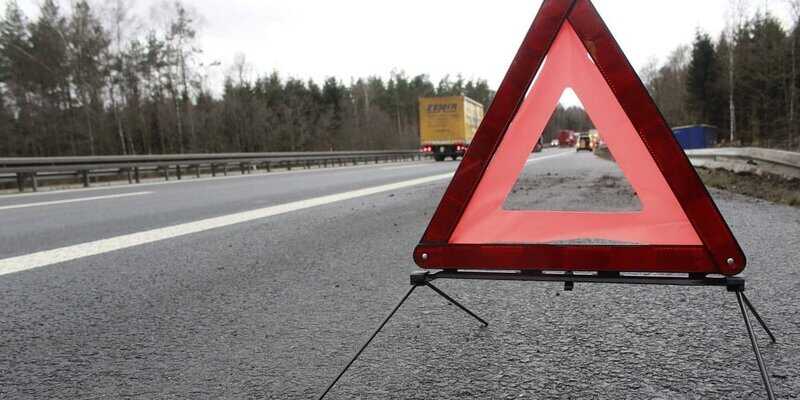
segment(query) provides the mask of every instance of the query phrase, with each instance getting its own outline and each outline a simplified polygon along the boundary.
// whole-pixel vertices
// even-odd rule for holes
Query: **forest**
[[[282,76],[275,72],[249,80],[249,66],[244,55],[236,55],[227,72],[222,93],[214,94],[208,84],[208,70],[218,65],[204,65],[198,61],[202,45],[196,41],[196,16],[180,1],[169,3],[168,9],[159,11],[170,16],[166,23],[136,36],[122,33],[134,17],[126,0],[108,0],[109,10],[93,10],[86,0],[75,1],[70,10],[62,10],[55,0],[43,0],[39,16],[30,22],[14,0],[9,1],[0,25],[0,156],[57,156],[335,150],[388,149],[411,149],[419,147],[417,124],[417,98],[423,96],[464,94],[488,106],[494,94],[485,81],[446,77],[435,84],[425,75],[410,77],[394,71],[388,79],[372,76],[346,83],[330,78],[321,83]]]
[[[692,124],[709,124],[719,128],[720,144],[745,145],[800,150],[797,125],[798,53],[798,21],[800,17],[800,0],[784,0],[784,4],[789,6],[794,25],[786,30],[778,18],[763,9],[749,14],[751,3],[745,0],[731,0],[727,27],[715,41],[709,33],[698,29],[693,43],[677,47],[663,63],[651,62],[640,73],[651,94],[668,122],[673,126]]]
[[[409,76],[398,70],[386,77],[370,76],[343,82],[333,77],[320,82],[298,79],[278,71],[250,78],[252,67],[244,54],[232,55],[233,63],[226,65],[224,87],[215,91],[209,86],[209,72],[221,63],[205,65],[201,62],[202,44],[197,40],[198,16],[180,0],[163,4],[164,23],[132,31],[132,21],[143,19],[133,13],[130,0],[106,0],[102,10],[93,9],[87,0],[76,0],[63,10],[55,0],[42,0],[38,16],[31,21],[14,0],[8,0],[0,25],[0,157],[340,150],[407,149],[418,147],[417,98],[424,96],[464,94],[488,107],[495,93],[485,80],[447,76],[435,83],[426,75]],[[797,66],[797,24],[788,30],[770,13],[741,13],[717,39],[699,29],[693,43],[680,46],[663,62],[653,61],[640,71],[640,76],[671,126],[702,123],[718,126],[724,143],[796,149],[800,144],[796,128]],[[559,106],[544,135],[549,140],[559,129],[586,130],[592,125],[581,108]],[[800,0],[786,0],[795,5],[794,21],[800,13]]]

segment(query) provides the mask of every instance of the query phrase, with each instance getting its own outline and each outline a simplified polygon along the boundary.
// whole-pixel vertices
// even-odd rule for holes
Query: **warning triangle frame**
[[[736,275],[746,267],[745,255],[711,197],[673,135],[671,130],[641,81],[590,0],[545,0],[514,59],[465,156],[458,168],[414,253],[414,261],[423,269],[549,270],[635,272],[694,273]],[[701,241],[703,245],[583,245],[511,243],[455,244],[449,242],[476,189],[523,102],[557,35],[565,23],[570,24],[633,125]]]

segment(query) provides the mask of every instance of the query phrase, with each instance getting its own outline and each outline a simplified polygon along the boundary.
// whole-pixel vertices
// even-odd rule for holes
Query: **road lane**
[[[19,209],[11,213],[0,213],[0,226],[9,228],[0,229],[0,260],[35,253],[183,224],[341,193],[445,174],[453,172],[458,163],[442,163],[424,162],[413,166],[420,167],[395,170],[385,170],[371,166],[367,168],[323,169],[314,172],[254,175],[248,179],[230,179],[208,180],[189,185],[166,185],[149,187],[152,193],[145,198],[121,198],[105,204],[72,204],[68,210],[61,208],[51,210]],[[557,149],[533,158],[547,163],[554,156],[562,157],[573,153]],[[17,261],[5,264],[9,270],[26,269]],[[71,196],[63,201],[76,199],[75,194],[64,192],[58,196]],[[17,198],[16,203],[7,206],[22,206]],[[39,260],[30,265],[40,265]],[[71,251],[61,254],[75,254]]]
[[[446,173],[390,184],[314,198],[233,214],[150,230],[66,247],[13,257],[0,260],[0,276],[64,262],[154,242],[242,223],[338,202],[416,186],[452,178],[453,173]]]
[[[408,274],[415,269],[410,255],[446,187],[446,180],[200,232],[0,277],[0,399],[163,398],[180,399],[231,398],[307,399],[319,394],[408,287]],[[442,282],[442,288],[491,322],[486,329],[427,290],[418,290],[334,390],[329,399],[644,398],[762,399],[764,394],[734,297],[721,289],[576,285],[575,292],[562,292],[559,285],[491,282]],[[748,255],[748,295],[778,336],[779,343],[762,347],[779,398],[791,398],[800,392],[800,342],[796,259],[800,256],[800,210],[714,190],[715,199]],[[527,171],[532,180],[557,177],[585,189],[597,175],[605,175],[608,166],[587,153],[532,165]],[[545,188],[536,188],[544,202],[551,197]],[[584,162],[591,173],[576,167]]]
[[[262,170],[258,170],[253,173],[247,174],[232,173],[228,176],[218,175],[217,177],[205,176],[198,178],[188,175],[180,180],[174,177],[167,181],[162,178],[152,178],[144,179],[138,184],[127,184],[119,182],[113,182],[104,186],[100,184],[90,187],[78,187],[63,189],[46,189],[36,192],[17,193],[9,191],[0,193],[0,203],[10,200],[21,199],[32,197],[50,197],[71,196],[98,191],[124,191],[136,188],[155,186],[165,186],[202,183],[202,182],[260,178],[266,175],[270,176],[291,175],[325,172],[339,172],[343,171],[374,168],[374,165],[365,164],[325,168],[300,169],[266,172]],[[430,160],[394,163],[402,165],[418,165],[433,164]]]

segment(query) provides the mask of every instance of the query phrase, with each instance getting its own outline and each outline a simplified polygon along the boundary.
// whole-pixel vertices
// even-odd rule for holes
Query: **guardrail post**
[[[271,167],[270,162],[266,162],[264,163],[266,172],[271,172]]]
[[[19,173],[16,173],[17,184],[19,192],[24,192],[24,177],[23,173],[17,172]]]
[[[195,176],[196,178],[200,178],[200,166],[201,165],[198,164],[194,165],[195,171]]]
[[[87,188],[90,187],[89,176],[89,171],[87,170],[83,170],[81,171],[83,187]]]
[[[164,177],[166,181],[169,181],[169,166],[167,165],[162,168],[164,172]]]
[[[178,180],[181,180],[182,178],[182,173],[181,166],[182,165],[178,164],[176,166],[176,176]]]
[[[134,178],[136,183],[139,184],[140,182],[140,174],[139,167],[134,167]]]
[[[216,164],[212,163],[210,165],[211,173],[212,177],[216,177]]]
[[[239,164],[240,170],[241,175],[244,175],[245,174],[245,170],[244,163],[241,163]]]
[[[32,172],[31,174],[30,172],[32,190],[35,192],[38,192],[38,185],[37,172]]]
[[[131,184],[133,183],[132,175],[132,171],[130,167],[126,168],[125,169],[127,177],[128,183]]]

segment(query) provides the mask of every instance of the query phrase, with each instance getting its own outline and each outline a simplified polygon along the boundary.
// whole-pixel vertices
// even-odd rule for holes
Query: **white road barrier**
[[[686,153],[693,165],[697,167],[720,168],[736,172],[750,172],[758,174],[765,173],[782,176],[786,178],[800,178],[800,153],[781,150],[749,147],[741,148],[717,148],[693,150],[687,150]]]

